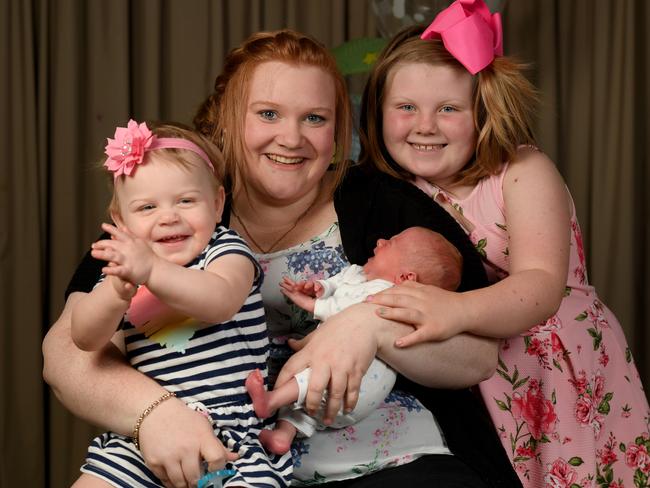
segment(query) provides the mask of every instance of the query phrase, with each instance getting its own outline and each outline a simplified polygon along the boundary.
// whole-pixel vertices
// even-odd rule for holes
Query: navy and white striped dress
[[[247,245],[235,232],[219,226],[203,252],[186,267],[203,270],[214,260],[227,254],[239,254],[250,258],[256,268],[256,276],[248,297],[239,312],[229,321],[200,328],[186,338],[181,348],[161,344],[147,337],[126,320],[123,326],[128,359],[133,366],[175,394],[191,407],[209,414],[216,435],[227,448],[239,454],[240,458],[231,465],[238,473],[223,486],[262,487],[281,487],[289,485],[293,470],[290,453],[280,456],[267,454],[258,440],[260,430],[272,424],[256,417],[244,384],[247,376],[255,368],[260,369],[266,378],[268,351],[268,340],[260,289],[263,279],[263,273]],[[86,461],[80,471],[102,478],[115,487],[163,487],[161,483],[145,464],[139,451],[134,446],[130,438],[109,432],[95,438],[90,445]]]

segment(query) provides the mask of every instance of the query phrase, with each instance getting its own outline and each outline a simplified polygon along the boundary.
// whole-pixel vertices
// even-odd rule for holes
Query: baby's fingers
[[[284,281],[279,283],[279,286],[282,292],[292,292],[294,287],[290,284]]]
[[[296,283],[292,280],[286,276],[284,276],[282,281],[280,282],[280,286],[283,288],[288,289],[292,289],[295,287]]]

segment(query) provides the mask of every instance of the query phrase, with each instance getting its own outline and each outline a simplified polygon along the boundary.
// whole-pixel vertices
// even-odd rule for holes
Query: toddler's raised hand
[[[145,241],[132,235],[126,228],[120,229],[110,224],[103,223],[101,228],[111,235],[111,239],[97,241],[92,246],[91,255],[97,259],[112,262],[113,265],[104,267],[102,271],[107,275],[116,276],[135,285],[147,283],[156,259],[158,259],[149,246]]]

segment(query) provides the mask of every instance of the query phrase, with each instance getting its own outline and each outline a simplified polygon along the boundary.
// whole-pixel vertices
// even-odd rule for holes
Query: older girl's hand
[[[182,488],[195,486],[202,474],[201,467],[202,461],[207,461],[209,471],[221,470],[226,463],[238,459],[238,454],[228,451],[215,435],[210,421],[200,413],[187,407],[183,402],[177,399],[169,399],[158,406],[144,419],[140,432],[140,448],[146,464],[166,487]]]
[[[327,402],[324,410],[323,423],[327,425],[332,422],[342,405],[346,412],[352,410],[357,402],[361,380],[377,352],[378,340],[376,332],[367,319],[372,310],[368,304],[356,304],[337,314],[321,324],[318,328],[308,336],[309,339],[298,344],[301,349],[292,356],[283,367],[275,384],[280,385],[286,382],[299,372],[308,367],[312,368],[311,377],[305,402],[306,409],[312,416],[320,410],[323,393],[327,390]]]
[[[367,301],[375,305],[381,305],[375,312],[382,318],[399,322],[412,326],[415,330],[407,335],[399,338],[395,341],[395,347],[406,347],[423,342],[434,341],[443,341],[463,332],[463,319],[462,294],[448,291],[431,285],[425,285],[412,281],[407,281],[375,295],[368,297]]]

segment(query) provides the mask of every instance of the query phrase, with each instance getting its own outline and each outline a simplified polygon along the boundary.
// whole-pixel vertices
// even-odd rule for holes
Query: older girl
[[[461,225],[481,254],[492,286],[479,290],[456,293],[414,283],[395,288],[373,298],[382,316],[412,325],[417,330],[396,342],[402,348],[427,340],[442,340],[462,332],[502,338],[498,374],[480,384],[481,393],[508,453],[525,486],[647,486],[647,455],[638,456],[648,448],[648,404],[621,327],[588,283],[581,236],[571,197],[554,164],[535,145],[532,128],[535,93],[518,64],[501,55],[501,26],[497,15],[492,16],[482,0],[455,2],[438,16],[424,33],[416,28],[400,33],[388,46],[376,64],[365,94],[365,158],[386,172],[413,182],[430,198],[442,204]]]

